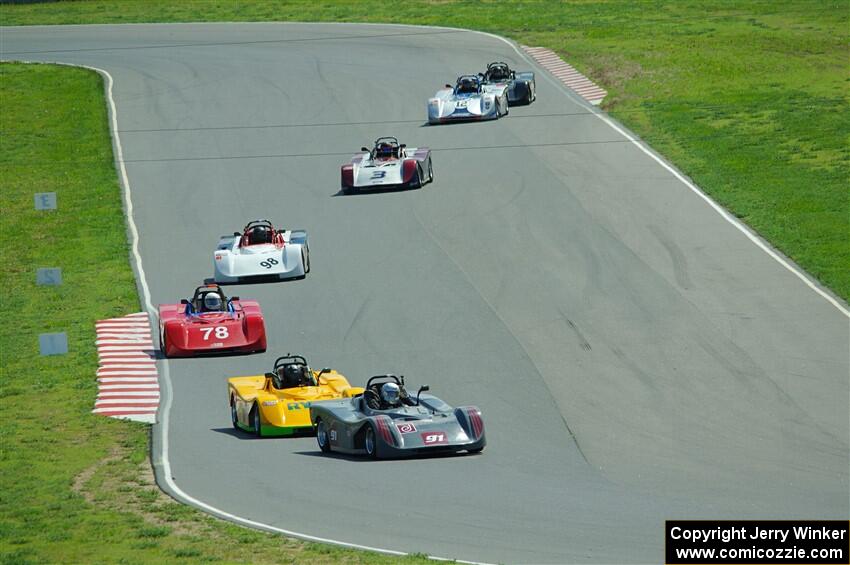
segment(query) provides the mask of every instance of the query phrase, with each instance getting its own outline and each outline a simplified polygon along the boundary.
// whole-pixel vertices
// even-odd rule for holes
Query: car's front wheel
[[[375,432],[373,427],[369,425],[366,430],[364,441],[364,446],[366,453],[369,457],[373,459],[377,459],[377,442]]]
[[[258,405],[254,404],[251,411],[250,416],[250,420],[254,433],[258,437],[262,437],[262,432],[261,419]]]
[[[302,264],[305,275],[309,273],[311,267],[309,249],[306,244],[302,248]]]
[[[238,421],[238,417],[236,403],[235,398],[231,397],[230,407],[231,409],[231,414],[232,424],[235,429],[239,429]]]
[[[321,419],[317,421],[317,441],[321,451],[327,453],[331,451],[331,447],[329,437],[329,433],[326,425]]]

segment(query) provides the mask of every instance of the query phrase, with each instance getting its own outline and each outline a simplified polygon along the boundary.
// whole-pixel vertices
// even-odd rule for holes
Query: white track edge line
[[[173,480],[168,457],[168,418],[172,401],[171,386],[167,359],[163,359],[162,377],[164,384],[165,403],[161,408],[161,463],[163,470],[163,477],[172,492],[186,501],[215,515],[243,525],[313,541],[393,555],[407,555],[407,553],[312,536],[279,528],[228,513],[192,497],[180,489]],[[841,303],[810,280],[808,276],[778,254],[740,222],[693,184],[605,116],[598,112],[591,112],[597,117],[658,163],[708,204],[727,221],[765,252],[850,319],[850,312]],[[132,249],[149,317],[152,321],[154,311],[138,248],[138,232],[133,218],[130,186],[125,167],[117,124],[117,113],[112,93],[113,79],[108,71],[96,67],[58,62],[61,65],[81,67],[96,71],[107,78],[107,96],[110,107],[110,125],[115,144],[125,200],[127,220],[132,236]],[[528,53],[523,52],[515,43],[503,37],[483,31],[433,26],[437,28],[462,30],[494,38],[508,45],[526,62],[541,65]],[[560,86],[548,72],[545,76],[554,86]],[[430,559],[445,561],[449,559],[428,555]],[[455,560],[459,563],[477,564],[478,562]],[[429,27],[402,24],[401,27]],[[338,22],[339,26],[350,22]]]
[[[224,511],[193,497],[185,492],[174,482],[168,457],[168,426],[172,395],[168,359],[162,359],[163,370],[161,375],[164,385],[165,404],[160,406],[161,448],[161,456],[162,476],[168,486],[177,497],[214,515],[242,525],[311,541],[391,555],[403,556],[410,555],[405,552],[352,543],[300,533],[252,520]],[[109,72],[101,68],[85,65],[58,63],[64,65],[86,68],[99,73],[107,79],[107,97],[110,110],[110,122],[123,189],[127,221],[132,236],[131,245],[145,304],[150,321],[152,322],[154,309],[151,299],[150,292],[138,247],[139,241],[138,231],[134,219],[130,184],[126,170],[117,122],[117,111],[113,96],[113,78]],[[473,565],[487,565],[487,563],[452,559],[428,555],[429,560],[450,561]]]
[[[809,275],[788,261],[760,237],[753,232],[751,228],[733,216],[704,192],[671,166],[650,150],[640,141],[625,131],[604,114],[600,112],[590,112],[624,137],[632,144],[659,164],[715,210],[720,216],[746,236],[747,238],[800,280],[832,305],[848,318],[850,318],[850,310],[828,292],[823,289],[811,279]],[[536,62],[531,54],[523,52],[515,43],[503,37],[486,32],[472,31],[495,38],[511,46],[515,52],[527,62]],[[548,72],[544,76],[552,83],[558,85]]]

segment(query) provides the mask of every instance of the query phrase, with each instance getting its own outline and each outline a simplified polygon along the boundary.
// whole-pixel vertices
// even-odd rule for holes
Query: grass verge
[[[550,47],[610,91],[603,107],[678,166],[705,191],[845,300],[850,299],[850,162],[847,76],[850,48],[847,40],[850,18],[845,1],[682,0],[678,2],[614,0],[529,1],[501,2],[494,0],[416,0],[391,4],[380,0],[340,1],[195,0],[181,3],[164,0],[128,3],[117,0],[82,1],[0,6],[0,22],[7,25],[154,22],[245,21],[331,21],[405,23],[471,28],[505,35],[523,44]]]
[[[425,563],[424,558],[398,558],[304,542],[246,529],[216,519],[167,498],[154,484],[148,459],[149,426],[90,414],[96,394],[94,320],[140,311],[140,306],[130,265],[120,195],[112,153],[101,77],[92,71],[67,67],[0,63],[0,242],[0,286],[3,290],[0,313],[7,323],[0,325],[0,562],[7,563],[365,563]],[[39,357],[38,333],[66,330],[70,352],[63,356]],[[63,285],[56,287],[35,286],[35,274],[38,267],[62,267]],[[58,192],[58,211],[34,211],[34,192]]]

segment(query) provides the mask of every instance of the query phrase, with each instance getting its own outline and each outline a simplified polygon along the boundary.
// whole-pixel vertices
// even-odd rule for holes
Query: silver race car
[[[404,389],[404,379],[389,374],[370,378],[362,395],[346,399],[313,402],[310,406],[310,418],[316,430],[319,448],[325,453],[333,451],[351,454],[364,454],[372,458],[395,458],[426,454],[450,453],[462,451],[478,453],[487,445],[481,411],[472,406],[453,408],[435,396],[426,393],[430,387],[422,386],[414,399]]]
[[[367,189],[404,188],[418,188],[434,179],[430,148],[425,147],[409,148],[404,144],[400,144],[395,137],[381,137],[376,140],[372,150],[362,146],[361,152],[354,156],[350,162],[341,167],[341,190],[348,194]]]
[[[513,70],[504,62],[494,62],[487,65],[487,69],[484,73],[480,73],[479,76],[485,85],[498,85],[507,87],[507,96],[509,105],[527,105],[532,103],[536,97],[536,86],[534,72],[517,72]]]
[[[222,236],[214,253],[214,280],[218,283],[231,283],[304,278],[310,270],[310,258],[306,230],[277,230],[269,220],[256,220],[248,223],[242,232],[234,232],[232,236]]]
[[[430,124],[442,123],[452,121],[485,120],[495,119],[508,114],[508,103],[507,84],[503,83],[486,84],[482,82],[479,76],[473,75],[465,75],[458,78],[455,87],[447,84],[445,89],[440,90],[428,102],[428,120]]]

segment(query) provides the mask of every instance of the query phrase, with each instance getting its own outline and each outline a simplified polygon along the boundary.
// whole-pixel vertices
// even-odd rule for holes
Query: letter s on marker
[[[671,534],[670,534],[672,539],[681,539],[681,535],[677,535],[677,532],[681,532],[681,527],[677,526],[676,526],[671,529]]]

